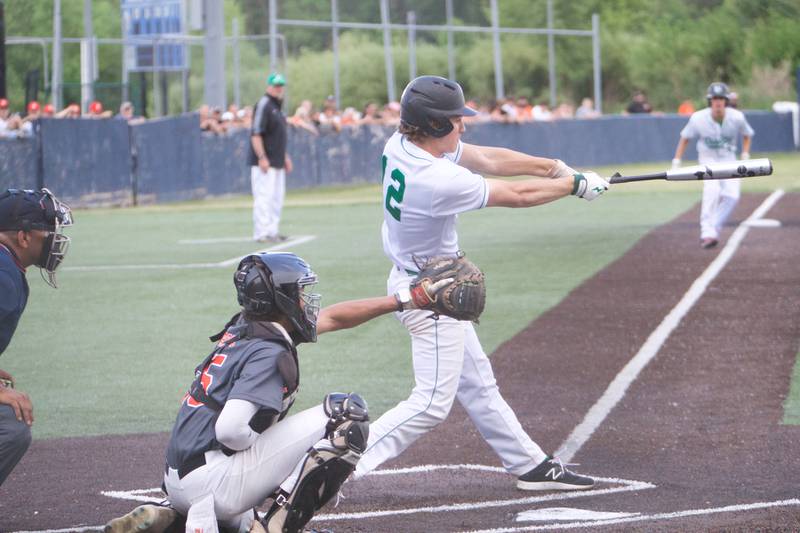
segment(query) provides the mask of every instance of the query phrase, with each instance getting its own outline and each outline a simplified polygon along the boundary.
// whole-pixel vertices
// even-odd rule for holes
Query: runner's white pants
[[[704,180],[703,185],[700,222],[701,230],[701,239],[710,238],[718,239],[720,232],[740,198],[740,178],[721,180]],[[700,164],[707,164],[719,161],[715,160],[699,160]]]
[[[251,187],[253,199],[253,240],[268,238],[277,236],[285,194],[285,168],[277,169],[271,166],[266,173],[257,166],[251,166]]]
[[[516,416],[500,394],[489,359],[483,350],[472,323],[444,317],[434,320],[428,311],[407,311],[395,314],[411,334],[415,385],[409,397],[371,423],[367,451],[362,455],[355,472],[355,478],[362,477],[386,461],[397,456],[421,436],[446,419],[456,397],[483,437],[499,457],[507,471],[515,475],[522,475],[546,459],[546,453],[526,434]],[[399,287],[407,287],[412,278],[394,266],[387,282],[388,294],[394,294]]]
[[[180,479],[177,470],[170,468],[164,478],[170,503],[180,514],[187,515],[192,504],[197,503],[202,506],[212,494],[214,510],[217,520],[226,527],[237,528],[242,532],[248,532],[253,520],[253,508],[263,503],[296,468],[310,447],[323,439],[328,418],[325,414],[323,407],[319,405],[288,417],[265,430],[250,448],[228,456],[220,451],[206,451],[206,465],[199,467]]]

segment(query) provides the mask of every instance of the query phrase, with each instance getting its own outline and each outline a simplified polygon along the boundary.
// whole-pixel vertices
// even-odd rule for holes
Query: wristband
[[[577,173],[573,175],[574,182],[572,192],[571,194],[577,196],[581,197],[586,190],[587,184],[586,179],[582,173]]]
[[[402,312],[407,308],[407,304],[411,302],[411,296],[409,288],[400,288],[394,295],[398,305],[397,312]]]

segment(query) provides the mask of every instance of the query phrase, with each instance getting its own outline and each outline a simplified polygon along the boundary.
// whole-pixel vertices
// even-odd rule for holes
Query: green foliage
[[[600,16],[604,110],[618,111],[625,107],[634,89],[645,89],[656,109],[671,112],[687,97],[702,107],[705,87],[713,80],[727,81],[739,94],[742,108],[768,108],[773,100],[795,100],[793,79],[800,62],[800,4],[795,0],[579,0],[553,3],[555,28],[590,30],[592,14]],[[288,53],[289,95],[292,105],[307,97],[317,103],[333,92],[332,34],[326,29],[283,26],[278,29],[286,39]],[[340,79],[344,104],[360,108],[368,101],[386,102],[386,93],[381,31],[344,29],[340,31]],[[546,36],[502,35],[501,42],[506,94],[540,99],[549,95]],[[493,43],[489,33],[455,33],[456,75],[470,97],[486,100],[494,97]],[[577,102],[594,91],[591,38],[558,35],[555,40],[558,100]],[[52,1],[5,0],[7,36],[52,36]],[[44,78],[41,48],[35,45],[12,45],[7,48],[7,83],[13,109],[23,108],[25,76],[33,69],[40,69],[42,90],[50,86]],[[269,41],[241,42],[240,90],[243,104],[252,103],[262,93],[269,64]],[[242,34],[265,34],[270,30],[267,0],[225,0],[226,35],[232,18],[239,18]],[[543,28],[547,22],[547,0],[498,0],[501,26]],[[121,48],[117,45],[100,45],[100,83],[96,91],[108,108],[115,107],[121,96]],[[419,31],[416,42],[418,73],[447,74],[446,32]],[[405,23],[406,12],[413,9],[420,24],[445,24],[445,0],[389,0],[390,19],[394,23]],[[318,0],[279,0],[278,16],[284,19],[330,20],[330,2]],[[120,37],[119,0],[97,0],[92,3],[95,33],[100,37]],[[77,101],[80,96],[79,45],[67,43],[63,46],[64,102]],[[455,24],[487,27],[492,19],[488,0],[453,1]],[[380,22],[379,2],[370,0],[338,0],[339,19],[344,22]],[[393,54],[398,95],[408,79],[408,51],[406,31],[392,30]],[[63,37],[83,36],[83,0],[62,0]],[[194,108],[203,101],[203,48],[192,46],[190,107]],[[169,107],[172,113],[181,108],[181,87],[178,74],[169,76]],[[233,57],[228,47],[227,70],[228,100],[233,100]],[[143,81],[152,110],[153,80],[149,73]],[[131,78],[133,93],[141,89],[138,75]]]

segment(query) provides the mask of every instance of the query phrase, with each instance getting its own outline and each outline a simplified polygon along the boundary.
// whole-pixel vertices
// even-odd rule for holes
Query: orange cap
[[[4,109],[8,108],[9,104],[7,99],[5,98],[0,98],[0,109]]]
[[[51,114],[54,113],[54,107],[53,105],[48,103],[49,104],[45,104],[43,108],[43,112],[47,114]]]
[[[101,114],[103,111],[103,106],[101,102],[99,101],[93,101],[90,105],[89,111],[93,114]]]
[[[27,108],[27,109],[29,113],[38,112],[40,109],[40,105],[37,101],[33,100],[28,103]]]

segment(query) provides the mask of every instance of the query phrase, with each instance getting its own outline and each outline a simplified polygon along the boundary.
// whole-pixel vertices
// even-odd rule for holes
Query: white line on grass
[[[148,270],[171,269],[192,269],[225,268],[229,267],[237,263],[248,254],[236,256],[219,262],[201,263],[184,263],[125,265],[66,266],[61,268],[60,271],[78,271],[82,272],[93,271],[118,270]],[[311,235],[293,237],[286,241],[267,248],[259,249],[250,253],[256,253],[268,251],[279,251],[314,240],[317,236]]]
[[[478,530],[472,530],[467,533],[513,533],[527,531],[587,528],[592,527],[600,527],[617,524],[646,521],[667,520],[678,518],[733,512],[740,512],[768,508],[800,505],[800,499],[788,499],[770,502],[760,502],[749,504],[742,504],[706,509],[698,509],[654,514],[608,520],[584,521],[558,524]]]
[[[703,294],[709,285],[729,261],[750,229],[748,222],[759,219],[780,199],[784,192],[777,189],[736,229],[723,249],[702,274],[696,280],[678,303],[651,334],[636,354],[617,375],[600,398],[589,410],[582,421],[572,432],[555,454],[565,462],[569,462],[603,422],[610,412],[623,397],[629,387],[639,374],[654,357],[683,318]]]
[[[252,237],[222,237],[220,238],[194,239],[183,239],[178,241],[177,240],[178,244],[187,245],[216,244],[219,243],[229,243],[244,242],[253,241]]]

